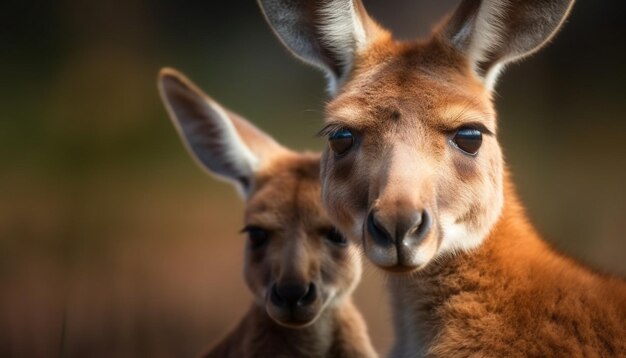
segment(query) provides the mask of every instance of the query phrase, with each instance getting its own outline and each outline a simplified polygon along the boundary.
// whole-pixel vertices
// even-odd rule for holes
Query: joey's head
[[[171,69],[163,69],[159,77],[159,86],[162,98],[175,125],[186,147],[199,164],[209,172],[235,185],[243,195],[246,205],[243,231],[247,237],[245,252],[244,275],[246,283],[255,298],[256,303],[264,308],[271,318],[281,325],[292,327],[301,327],[311,324],[327,309],[331,309],[351,294],[360,278],[361,264],[353,243],[348,242],[333,226],[320,201],[320,158],[318,154],[300,154],[287,149],[249,122],[224,108],[205,94],[181,74]]]
[[[407,42],[397,41],[368,15],[360,0],[313,1],[297,5],[287,0],[259,0],[268,22],[282,42],[298,57],[326,73],[332,98],[326,107],[326,125],[320,133],[329,140],[321,160],[322,198],[330,216],[341,231],[361,242],[367,257],[378,266],[391,272],[411,272],[422,268],[439,255],[460,250],[472,250],[482,243],[499,218],[503,204],[503,159],[497,137],[496,115],[491,95],[497,78],[505,65],[533,53],[553,37],[571,9],[574,0],[463,0],[455,12],[440,25],[429,39]]]

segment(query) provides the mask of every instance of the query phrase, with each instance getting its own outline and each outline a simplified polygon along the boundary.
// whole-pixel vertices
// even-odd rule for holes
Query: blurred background
[[[161,66],[173,66],[185,72],[218,101],[251,119],[292,148],[319,150],[323,143],[313,136],[321,123],[325,98],[323,76],[293,59],[274,38],[253,1],[203,0],[20,1],[6,0],[0,3],[0,304],[0,357],[66,356],[119,357],[194,356],[234,326],[251,301],[241,276],[244,237],[240,233],[243,206],[232,187],[206,176],[187,156],[157,96],[156,75]],[[626,2],[580,0],[564,29],[551,46],[523,63],[510,66],[498,87],[497,105],[500,115],[500,137],[510,167],[534,224],[555,247],[602,271],[626,275],[626,89],[626,54],[625,29]],[[364,1],[371,14],[403,39],[427,35],[431,26],[456,4],[454,0]],[[369,268],[357,295],[377,350],[385,353],[392,339],[381,275]]]

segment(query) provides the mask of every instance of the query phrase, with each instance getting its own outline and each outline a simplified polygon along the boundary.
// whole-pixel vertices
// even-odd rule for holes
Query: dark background
[[[240,274],[244,238],[237,233],[242,223],[242,206],[234,190],[200,172],[184,151],[157,96],[156,75],[161,66],[173,66],[185,72],[218,101],[250,118],[284,144],[299,149],[320,149],[323,143],[314,136],[320,125],[325,98],[323,76],[293,59],[272,36],[253,0],[175,1],[171,0],[29,1],[6,0],[0,3],[0,290],[0,356],[193,356],[233,326],[251,301]],[[500,139],[520,193],[536,226],[555,247],[603,271],[626,275],[626,169],[625,150],[626,2],[580,0],[562,32],[550,46],[523,63],[512,65],[501,78],[496,101],[500,116]],[[457,1],[365,1],[370,13],[402,38],[428,35],[430,27]],[[368,322],[372,338],[380,352],[386,352],[392,334],[379,272],[368,268],[356,298]]]

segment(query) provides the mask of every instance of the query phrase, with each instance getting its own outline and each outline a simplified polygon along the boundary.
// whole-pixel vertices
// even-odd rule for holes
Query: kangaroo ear
[[[281,41],[294,55],[305,62],[318,68],[325,72],[328,80],[328,90],[333,95],[353,66],[354,58],[356,53],[365,49],[376,37],[384,32],[367,14],[361,0],[257,0],[270,26]]]
[[[200,165],[211,173],[231,182],[247,197],[250,193],[254,184],[254,175],[259,168],[271,161],[272,157],[286,150],[266,134],[241,117],[225,109],[205,94],[182,74],[172,69],[165,68],[160,71],[158,84],[161,97],[176,128],[183,142],[192,156]]]
[[[573,5],[574,0],[463,0],[444,28],[442,34],[451,44],[468,57],[476,73],[485,80],[485,85],[489,90],[493,89],[499,73],[504,65],[530,55],[545,45],[555,34],[562,25]]]

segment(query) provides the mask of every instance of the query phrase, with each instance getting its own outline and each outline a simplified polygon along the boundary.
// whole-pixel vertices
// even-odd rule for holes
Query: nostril
[[[424,239],[427,235],[429,231],[432,224],[432,220],[431,217],[425,209],[421,214],[420,216],[420,220],[416,223],[415,235],[416,239],[420,240]]]
[[[270,298],[273,304],[278,305],[276,306],[281,306],[285,305],[285,301],[280,295],[276,284],[274,284],[271,289]]]
[[[388,246],[393,244],[393,239],[389,233],[383,225],[377,220],[375,215],[373,211],[368,215],[367,222],[367,228],[373,240],[379,245],[384,246]]]
[[[307,305],[312,303],[315,301],[317,292],[316,291],[316,287],[314,283],[310,283],[308,289],[306,293],[298,302],[299,305]]]

